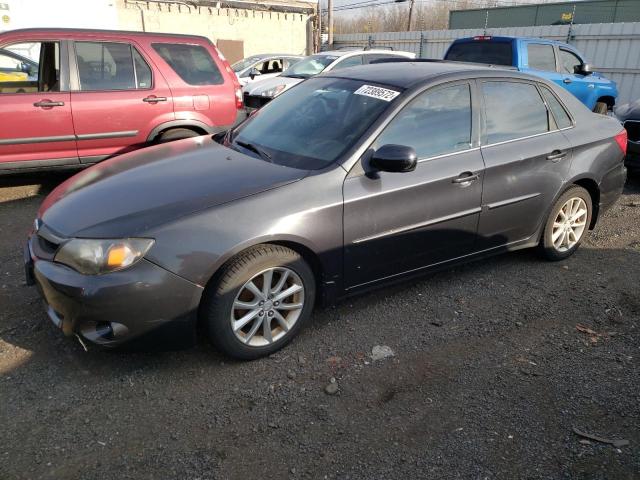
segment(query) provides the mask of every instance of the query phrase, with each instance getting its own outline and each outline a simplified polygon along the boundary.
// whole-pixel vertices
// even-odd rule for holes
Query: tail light
[[[242,109],[243,107],[243,95],[241,87],[238,85],[235,90],[236,104],[236,108],[238,109]]]
[[[492,36],[488,36],[484,35],[485,36],[477,36],[473,37],[473,40],[478,41],[488,41],[492,39]]]
[[[243,102],[243,97],[242,88],[237,76],[235,72],[234,72],[226,58],[218,48],[214,45],[216,52],[224,67],[226,71],[229,75],[232,80],[234,87],[236,103],[236,109],[242,109],[244,105]]]
[[[625,156],[627,152],[628,135],[626,129],[624,129],[614,137],[618,145],[622,151]]]

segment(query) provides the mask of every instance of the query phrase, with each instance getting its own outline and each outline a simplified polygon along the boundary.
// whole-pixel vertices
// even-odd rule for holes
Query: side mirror
[[[31,75],[31,67],[29,64],[25,63],[21,63],[20,66],[20,71],[29,75]]]
[[[587,75],[591,75],[593,73],[592,68],[590,64],[585,63],[579,66],[576,66],[576,71],[575,73],[587,76]]]
[[[408,146],[388,144],[382,146],[377,150],[373,154],[370,161],[370,165],[378,170],[388,172],[409,172],[415,170],[417,163],[417,156],[414,148]]]
[[[261,74],[261,73],[256,67],[252,68],[249,75],[252,80],[257,76],[260,76]]]

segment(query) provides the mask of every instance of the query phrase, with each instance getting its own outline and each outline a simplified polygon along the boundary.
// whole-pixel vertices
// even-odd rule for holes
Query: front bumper
[[[37,285],[46,304],[47,313],[52,322],[62,330],[65,335],[80,335],[91,342],[109,347],[117,346],[134,341],[149,342],[153,347],[169,341],[172,346],[186,346],[194,343],[198,308],[203,288],[184,279],[144,259],[127,269],[102,275],[83,275],[64,265],[34,257],[28,246],[25,252],[25,269],[28,283],[31,278]]]

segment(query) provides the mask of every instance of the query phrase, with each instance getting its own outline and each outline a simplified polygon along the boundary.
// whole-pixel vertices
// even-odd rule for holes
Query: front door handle
[[[549,154],[546,158],[554,163],[557,162],[563,158],[566,157],[567,153],[559,150],[555,150]]]
[[[463,172],[457,177],[452,180],[452,183],[457,184],[469,184],[479,178],[479,174],[474,174],[471,172]]]
[[[568,84],[572,83],[572,80],[569,78],[565,78],[563,81],[563,83]]]
[[[46,108],[50,108],[54,107],[63,106],[65,105],[65,103],[61,101],[51,101],[46,99],[40,101],[33,104],[34,107]]]
[[[163,102],[167,101],[167,97],[158,97],[154,95],[150,95],[152,96],[144,97],[142,101],[148,103],[152,103]]]

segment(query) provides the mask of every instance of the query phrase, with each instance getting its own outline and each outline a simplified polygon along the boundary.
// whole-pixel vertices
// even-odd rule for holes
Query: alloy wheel
[[[586,224],[588,215],[587,205],[583,199],[578,197],[568,199],[560,209],[554,221],[552,231],[552,241],[555,249],[561,252],[565,252],[573,248],[580,241],[587,226]]]
[[[275,267],[262,271],[253,277],[243,285],[234,301],[230,318],[232,328],[236,338],[246,345],[257,347],[269,345],[283,338],[291,329],[297,321],[301,314],[304,306],[304,286],[299,276],[291,269],[284,267]]]

